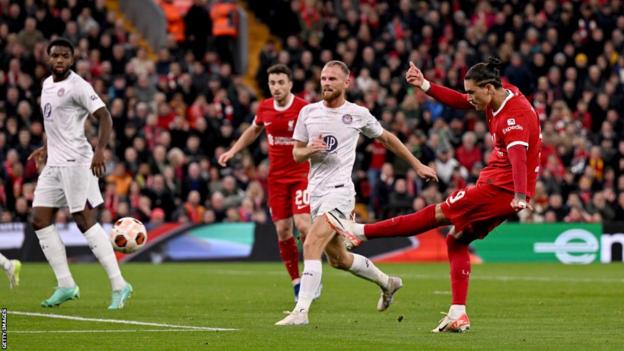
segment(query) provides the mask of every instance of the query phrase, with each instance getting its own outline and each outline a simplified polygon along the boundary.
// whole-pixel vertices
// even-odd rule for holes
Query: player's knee
[[[50,218],[46,218],[41,214],[37,211],[36,210],[33,214],[32,221],[32,225],[34,230],[39,230],[44,228],[52,224],[52,222]]]
[[[300,233],[302,234],[300,235],[306,236],[308,233],[310,229],[310,225],[307,221],[303,220],[295,220],[295,225]]]
[[[344,267],[340,259],[336,257],[328,257],[328,261],[331,267],[338,269],[347,269],[342,267]]]
[[[315,242],[315,241],[311,236],[307,236],[305,241],[303,243],[303,248],[305,252],[309,252],[312,250],[316,249],[316,246],[318,246]]]
[[[447,247],[450,251],[461,248],[466,247],[475,239],[474,233],[469,229],[471,228],[467,228],[457,233],[449,233],[446,240]]]
[[[332,256],[334,255],[330,256],[328,254],[328,261],[330,265],[334,268],[342,270],[347,270],[351,267],[349,263],[346,255]]]
[[[282,241],[290,239],[293,235],[292,231],[288,228],[276,228],[276,230],[279,241]]]
[[[91,223],[91,222],[86,216],[80,215],[74,215],[74,222],[75,220],[77,226],[82,233],[84,233],[92,227],[95,223]]]

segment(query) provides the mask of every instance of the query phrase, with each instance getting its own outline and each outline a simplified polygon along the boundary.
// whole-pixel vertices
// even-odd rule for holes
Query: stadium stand
[[[75,71],[91,82],[112,113],[115,133],[107,159],[108,175],[101,180],[105,204],[99,216],[106,223],[131,214],[145,223],[167,221],[202,223],[247,221],[266,222],[269,218],[266,206],[267,142],[263,137],[226,168],[220,168],[215,161],[253,119],[259,99],[267,95],[265,69],[278,61],[294,68],[294,93],[310,101],[318,100],[318,79],[323,62],[333,59],[343,60],[351,67],[353,81],[348,98],[366,106],[424,162],[434,165],[440,177],[440,184],[423,184],[409,167],[373,141],[361,140],[354,177],[358,190],[358,213],[362,219],[380,218],[405,213],[439,201],[455,189],[475,180],[491,151],[491,142],[480,114],[449,109],[406,86],[402,75],[412,60],[428,78],[459,90],[467,68],[493,54],[506,62],[505,77],[529,96],[542,121],[544,146],[534,211],[519,218],[527,222],[596,222],[624,218],[624,64],[624,10],[618,2],[562,2],[434,1],[428,2],[359,0],[248,1],[247,8],[270,27],[277,39],[267,41],[258,57],[258,92],[243,83],[242,76],[235,74],[229,45],[209,32],[188,30],[210,23],[212,1],[182,1],[189,12],[183,16],[166,15],[172,32],[165,46],[153,49],[155,60],[140,43],[141,37],[105,6],[107,1],[6,1],[0,1],[0,204],[0,222],[26,221],[37,176],[35,164],[25,158],[43,142],[43,125],[38,99],[43,78],[48,74],[45,51],[48,40],[62,35],[77,45]],[[60,210],[56,221],[68,221],[68,213]]]

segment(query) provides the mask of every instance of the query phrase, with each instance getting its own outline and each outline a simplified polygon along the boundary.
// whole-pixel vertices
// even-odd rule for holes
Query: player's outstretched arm
[[[296,141],[293,150],[293,157],[296,162],[303,162],[308,160],[313,156],[326,151],[327,147],[323,140],[322,136],[318,136],[314,138],[308,143],[300,141]]]
[[[406,81],[411,85],[420,89],[438,101],[448,106],[458,109],[474,109],[474,106],[469,103],[467,95],[458,92],[454,90],[428,81],[424,76],[420,69],[417,68],[414,63],[410,61],[410,66],[406,74]]]
[[[230,159],[240,151],[249,145],[255,140],[256,140],[261,133],[263,129],[263,127],[253,122],[243,133],[240,137],[229,150],[223,153],[219,158],[218,163],[223,167],[225,167]]]
[[[384,129],[382,134],[377,139],[389,150],[409,163],[413,169],[415,169],[418,175],[419,176],[427,181],[433,180],[437,182],[438,180],[436,172],[434,169],[425,165],[417,159],[397,137],[393,134]]]
[[[96,177],[100,177],[104,175],[106,171],[104,152],[110,140],[112,129],[112,118],[109,111],[106,107],[101,107],[92,114],[99,121],[98,140],[95,150],[91,166],[91,170]]]

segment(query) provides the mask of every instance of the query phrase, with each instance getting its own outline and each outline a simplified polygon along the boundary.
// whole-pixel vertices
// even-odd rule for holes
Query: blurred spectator
[[[230,63],[234,62],[234,57],[235,43],[238,36],[238,5],[232,0],[215,0],[210,9],[210,15],[212,22],[212,33],[214,37],[214,42],[221,61]]]
[[[492,151],[492,142],[482,115],[476,112],[451,110],[406,87],[401,78],[410,60],[422,68],[428,79],[462,90],[467,67],[496,54],[506,63],[503,73],[509,82],[518,86],[530,99],[540,119],[544,143],[540,173],[540,190],[533,201],[541,208],[521,220],[534,221],[594,221],[624,218],[624,122],[619,111],[624,111],[624,15],[618,2],[529,2],[512,5],[504,2],[485,1],[413,3],[409,2],[309,0],[295,1],[268,0],[246,2],[258,17],[266,21],[278,39],[263,44],[256,78],[260,95],[268,96],[265,68],[283,61],[295,71],[293,93],[313,102],[319,99],[318,77],[323,64],[330,59],[346,60],[352,69],[352,83],[348,91],[350,100],[369,107],[386,128],[396,134],[420,160],[437,168],[441,184],[421,184],[410,175],[407,165],[370,140],[362,140],[358,146],[356,177],[363,191],[358,206],[369,215],[383,217],[387,208],[398,211],[441,201],[464,182],[473,184]],[[237,4],[226,1],[160,1],[169,19],[170,38],[164,48],[154,48],[156,59],[139,42],[139,34],[128,31],[122,20],[106,10],[105,1],[47,1],[3,2],[0,6],[0,146],[0,221],[22,220],[36,180],[36,171],[26,157],[44,141],[41,108],[37,103],[42,81],[48,74],[45,51],[46,42],[62,34],[77,45],[75,71],[87,78],[110,108],[114,123],[114,138],[107,156],[108,175],[103,181],[105,204],[100,216],[108,221],[131,214],[150,224],[165,220],[197,222],[198,217],[181,210],[195,191],[201,197],[196,205],[205,207],[200,223],[240,220],[267,222],[266,192],[267,168],[267,140],[263,137],[227,169],[215,166],[216,157],[253,121],[258,98],[235,71],[232,45],[237,38]],[[94,122],[88,119],[84,127],[90,131]],[[59,222],[68,220],[60,213]]]

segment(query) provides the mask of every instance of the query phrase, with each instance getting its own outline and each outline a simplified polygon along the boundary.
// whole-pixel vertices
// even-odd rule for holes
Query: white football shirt
[[[67,166],[90,165],[93,157],[93,150],[85,135],[84,124],[87,117],[94,112],[105,105],[89,83],[71,70],[69,76],[61,82],[54,82],[52,76],[44,80],[43,84],[40,104],[43,114],[44,126],[47,137],[47,150],[48,158],[46,164],[52,166]]]
[[[356,151],[359,135],[363,134],[370,138],[378,138],[383,132],[383,128],[377,120],[368,109],[347,101],[341,106],[337,108],[326,107],[323,101],[304,106],[300,113],[294,132],[293,139],[307,143],[321,135],[327,146],[327,151],[310,159],[310,171],[308,177],[308,191],[311,196],[321,196],[335,189],[344,187],[350,189],[354,189],[351,175],[356,156]]]

